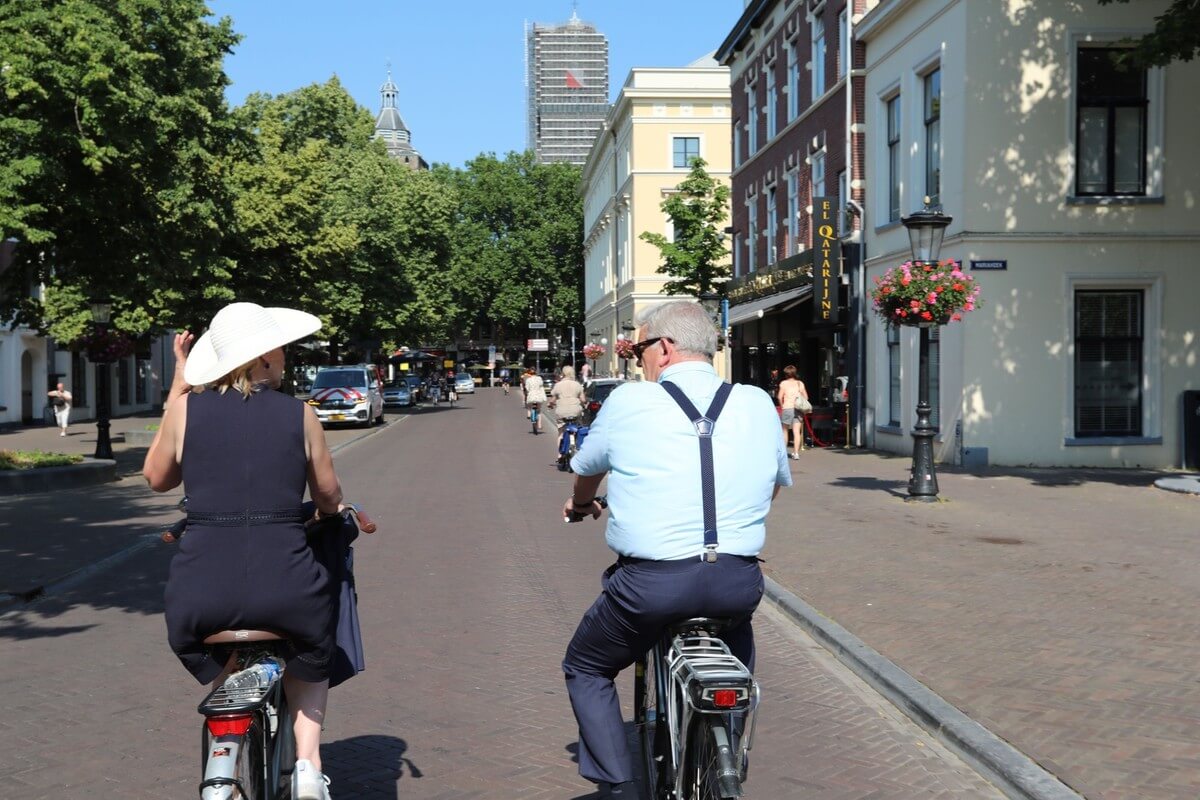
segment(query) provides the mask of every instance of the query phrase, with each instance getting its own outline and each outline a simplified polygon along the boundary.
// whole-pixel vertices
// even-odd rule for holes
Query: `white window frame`
[[[811,82],[812,94],[811,103],[816,103],[825,92],[827,88],[825,72],[825,64],[827,52],[826,39],[826,29],[823,13],[812,16],[811,35]]]
[[[921,110],[919,117],[921,136],[920,142],[923,189],[923,196],[930,196],[935,204],[940,204],[943,195],[942,166],[944,162],[943,141],[944,118],[940,107],[945,93],[942,89],[943,77],[940,62],[935,62],[918,75],[920,89],[919,93]],[[936,120],[938,127],[938,190],[936,194],[930,192],[929,175],[931,152],[929,145],[929,125],[926,115],[925,107],[929,79],[935,73],[939,73],[939,90],[938,94],[939,110]]]
[[[810,185],[811,189],[810,202],[816,197],[826,196],[826,148],[821,148],[809,156],[810,167]]]
[[[1068,356],[1070,368],[1063,370],[1064,389],[1063,432],[1065,446],[1105,446],[1162,443],[1163,409],[1166,399],[1164,395],[1160,338],[1158,334],[1162,329],[1165,278],[1161,273],[1149,272],[1141,274],[1101,275],[1089,274],[1069,274],[1065,276],[1064,297],[1069,299],[1064,304],[1064,341],[1069,343]],[[1080,290],[1143,291],[1142,414],[1142,435],[1138,437],[1075,437],[1075,377],[1074,373],[1075,353],[1075,293]]]
[[[801,211],[799,189],[799,173],[797,169],[787,173],[785,177],[787,189],[787,216],[786,220],[787,240],[786,252],[788,256],[795,255],[800,252],[799,231],[800,216]]]
[[[891,101],[903,102],[898,80],[887,87],[877,95],[880,120],[878,128],[880,136],[871,138],[878,142],[875,146],[880,180],[871,182],[878,187],[875,193],[877,206],[875,217],[879,221],[875,227],[899,223],[899,213],[894,219],[891,214],[891,191],[890,157],[888,139],[888,106]],[[899,208],[902,213],[905,198],[904,175],[908,159],[904,157],[903,147],[904,137],[903,133],[904,115],[902,106],[899,106],[901,112],[899,121],[900,137],[895,177],[898,183],[899,193]]]
[[[675,166],[674,161],[674,145],[677,140],[682,139],[697,139],[697,157],[703,159],[705,150],[705,143],[703,133],[679,132],[673,134],[669,137],[668,148],[668,162],[671,166],[672,171],[681,172],[686,172],[690,171],[690,166],[680,167]]]
[[[837,173],[838,220],[837,229],[839,236],[844,238],[849,232],[844,229],[846,220],[848,216],[846,211],[848,204],[849,193],[848,180],[848,171],[845,168]]]
[[[756,153],[758,149],[758,119],[759,111],[757,105],[757,94],[755,86],[750,86],[746,90],[748,105],[747,137],[748,157],[753,157]]]
[[[766,139],[768,143],[777,133],[777,96],[774,69],[774,64],[767,66],[765,80],[766,106]]]
[[[776,241],[778,225],[778,211],[776,186],[769,186],[766,193],[767,210],[766,235],[766,247],[765,266],[769,268],[775,264],[777,260]]]
[[[1068,66],[1063,99],[1067,106],[1066,155],[1069,179],[1066,193],[1067,201],[1083,204],[1101,204],[1143,202],[1147,199],[1162,200],[1164,195],[1165,72],[1163,68],[1148,68],[1146,78],[1147,101],[1146,132],[1145,196],[1079,196],[1075,194],[1077,182],[1077,89],[1078,74],[1077,57],[1079,47],[1091,44],[1099,46],[1116,44],[1128,37],[1137,37],[1151,31],[1150,27],[1129,29],[1095,31],[1069,30],[1065,38],[1067,50],[1065,62]]]
[[[748,213],[747,256],[746,266],[748,275],[756,271],[756,243],[758,236],[758,223],[757,204],[758,198],[755,196],[747,201]]]
[[[838,16],[839,58],[838,57],[837,77],[840,79],[846,76],[851,55],[851,46],[849,37],[848,20],[848,9],[844,7]]]
[[[787,44],[787,74],[786,78],[787,108],[786,122],[790,123],[799,115],[800,81],[799,47],[797,41],[793,40]]]

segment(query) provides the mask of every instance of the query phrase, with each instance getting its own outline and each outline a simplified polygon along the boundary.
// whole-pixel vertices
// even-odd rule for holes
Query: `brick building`
[[[851,43],[855,8],[845,0],[751,0],[717,52],[717,60],[730,68],[733,127],[732,224],[734,278],[728,288],[734,379],[768,386],[771,371],[794,363],[819,409],[816,417],[832,428],[834,419],[844,420],[847,402],[862,384],[858,368],[861,309],[856,298],[862,297],[858,215],[847,212],[861,208],[863,189],[863,104],[860,49]],[[813,197],[829,197],[844,257],[835,265],[834,314],[822,322],[813,310]],[[850,402],[852,416],[857,417],[860,402]]]

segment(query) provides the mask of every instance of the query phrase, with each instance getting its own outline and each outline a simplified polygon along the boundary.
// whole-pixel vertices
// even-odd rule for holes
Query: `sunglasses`
[[[635,357],[636,366],[642,366],[642,361],[644,353],[650,346],[662,340],[665,340],[674,344],[674,340],[669,337],[661,336],[644,340],[636,343],[632,346]]]

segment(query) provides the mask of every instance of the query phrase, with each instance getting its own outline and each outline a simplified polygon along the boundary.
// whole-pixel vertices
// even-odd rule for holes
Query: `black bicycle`
[[[634,697],[635,725],[641,744],[647,796],[652,800],[713,800],[741,797],[761,689],[751,673],[717,636],[734,621],[697,617],[668,626],[659,641],[635,665]]]
[[[222,630],[204,638],[205,645],[235,646],[236,669],[222,684],[207,695],[196,710],[206,719],[201,734],[201,769],[203,777],[198,789],[201,800],[291,800],[291,775],[296,761],[294,735],[282,679],[285,658],[289,645],[286,636],[271,630]],[[374,533],[378,526],[355,505],[346,504],[339,513],[344,524],[351,521],[366,533]],[[164,542],[175,543],[185,534],[187,522],[184,517],[161,534]]]

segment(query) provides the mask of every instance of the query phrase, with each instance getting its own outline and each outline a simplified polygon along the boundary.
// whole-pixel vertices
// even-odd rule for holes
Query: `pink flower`
[[[964,304],[964,310],[966,311],[970,311],[974,310],[974,303],[970,302],[968,302]]]
[[[917,300],[914,300],[910,301],[910,307],[914,309],[916,309],[920,307],[920,302]]]
[[[937,291],[933,291],[928,294],[926,298],[926,302],[930,304],[936,304],[938,297]]]

